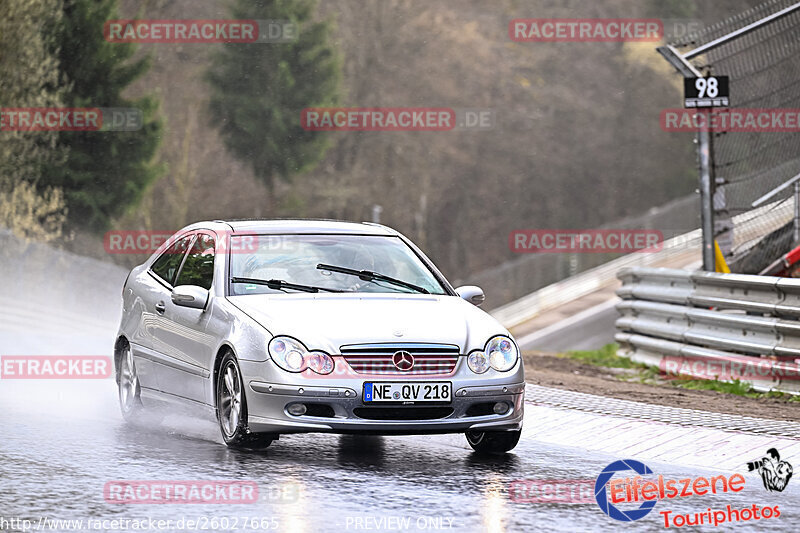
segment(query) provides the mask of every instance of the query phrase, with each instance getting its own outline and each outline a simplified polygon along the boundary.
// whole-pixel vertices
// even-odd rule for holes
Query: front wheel
[[[502,431],[466,432],[466,438],[471,447],[479,454],[488,455],[504,454],[511,450],[518,444],[521,434],[521,430],[514,430],[512,431]]]
[[[268,447],[274,439],[273,435],[255,434],[251,433],[247,424],[247,405],[241,373],[236,359],[232,352],[228,352],[223,358],[220,367],[216,389],[216,405],[217,417],[223,439],[226,445],[232,448],[256,449]]]

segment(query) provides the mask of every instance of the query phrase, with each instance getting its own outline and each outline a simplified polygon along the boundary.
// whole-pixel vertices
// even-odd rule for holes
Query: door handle
[[[164,301],[159,301],[155,306],[155,310],[160,314],[164,314],[166,307]]]

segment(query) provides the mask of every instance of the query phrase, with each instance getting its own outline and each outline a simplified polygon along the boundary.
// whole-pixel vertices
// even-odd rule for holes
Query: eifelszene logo
[[[648,515],[660,500],[668,505],[671,500],[710,495],[725,495],[742,492],[747,479],[741,474],[685,477],[674,479],[655,473],[643,463],[630,459],[612,462],[600,473],[595,483],[595,495],[597,504],[604,513],[615,520],[629,522],[641,519]],[[688,513],[665,509],[658,512],[666,528],[705,525],[716,527],[726,523],[759,521],[779,518],[782,514],[778,505],[765,506],[752,502],[744,507],[728,504],[723,508],[708,508]],[[777,450],[769,449],[767,457],[748,463],[749,471],[758,470],[768,490],[783,490],[791,475],[791,466],[784,461],[780,461]],[[633,508],[619,508],[620,505],[637,506]],[[632,471],[637,475],[631,476],[627,471]]]

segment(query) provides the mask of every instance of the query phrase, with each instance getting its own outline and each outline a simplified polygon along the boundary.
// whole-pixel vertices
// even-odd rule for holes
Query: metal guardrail
[[[619,355],[647,364],[654,365],[670,373],[700,378],[737,379],[748,383],[755,389],[800,393],[800,279],[734,274],[722,274],[668,269],[635,267],[621,270],[617,275],[624,285],[616,293],[624,300],[616,306],[621,315],[616,324],[618,331],[615,338],[620,345]]]

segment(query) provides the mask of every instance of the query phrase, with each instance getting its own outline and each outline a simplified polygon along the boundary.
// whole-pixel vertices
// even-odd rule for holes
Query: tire
[[[121,414],[126,422],[134,422],[141,418],[144,411],[144,407],[141,401],[141,388],[137,372],[130,345],[125,344],[122,351],[118,367],[117,381],[118,383],[118,392]]]
[[[504,454],[512,450],[518,444],[521,434],[521,430],[508,431],[466,432],[466,438],[470,446],[474,449],[476,453],[483,455],[495,455]]]
[[[238,363],[233,353],[229,351],[224,356],[220,364],[218,376],[216,382],[216,412],[222,438],[228,447],[238,449],[260,449],[268,447],[276,437],[271,434],[252,434],[247,424],[247,406],[244,385]]]

